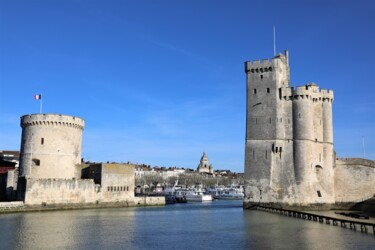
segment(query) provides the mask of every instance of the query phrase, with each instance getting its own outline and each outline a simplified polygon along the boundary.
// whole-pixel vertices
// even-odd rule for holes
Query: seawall
[[[136,197],[132,200],[115,202],[106,202],[84,203],[69,203],[53,204],[49,204],[45,203],[36,205],[24,205],[24,203],[19,201],[15,202],[0,202],[0,213],[28,212],[53,211],[64,210],[87,209],[110,208],[130,207],[151,206],[165,206],[165,197],[162,196],[158,197]]]

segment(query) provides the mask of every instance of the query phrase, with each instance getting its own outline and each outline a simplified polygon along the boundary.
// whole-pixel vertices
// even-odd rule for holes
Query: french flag
[[[42,99],[42,95],[40,94],[36,95],[34,95],[34,99],[37,100],[38,100]]]

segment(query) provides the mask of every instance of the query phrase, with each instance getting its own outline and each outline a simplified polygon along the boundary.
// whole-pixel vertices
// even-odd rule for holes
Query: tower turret
[[[82,139],[82,133],[84,126],[84,120],[80,118],[71,116],[56,114],[34,114],[30,115],[25,115],[21,117],[22,136],[21,140],[20,161],[20,177],[35,178],[41,179],[46,178],[56,178],[69,179],[79,177],[74,166],[81,163]]]

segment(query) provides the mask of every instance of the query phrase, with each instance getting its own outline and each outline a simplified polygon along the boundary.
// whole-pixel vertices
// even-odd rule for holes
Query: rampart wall
[[[26,182],[25,205],[57,204],[80,203],[95,203],[99,197],[98,193],[95,188],[94,180],[52,179],[27,179]]]
[[[375,162],[370,160],[355,158],[348,158],[346,159],[340,159],[336,160],[335,175],[335,199],[337,203],[348,202],[360,202],[369,199],[375,195]]]

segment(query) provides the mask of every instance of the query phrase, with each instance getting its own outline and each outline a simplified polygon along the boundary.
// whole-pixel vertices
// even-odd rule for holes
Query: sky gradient
[[[239,172],[244,170],[245,120],[246,89],[244,67],[244,61],[273,57],[273,25],[276,25],[276,42],[277,52],[289,51],[292,87],[314,82],[322,88],[334,89],[333,111],[335,151],[339,157],[364,157],[363,142],[366,158],[375,160],[375,83],[373,74],[375,53],[375,0],[256,1],[225,0],[177,1],[134,1],[56,0],[10,1],[0,0],[0,150],[20,150],[21,132],[19,124],[21,115],[39,113],[39,102],[32,99],[35,94],[43,94],[43,113],[56,113],[82,117],[86,123],[83,138],[83,156],[85,160],[143,163],[158,166],[197,167],[204,150],[215,169],[229,169]]]

